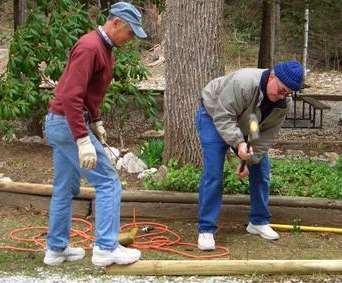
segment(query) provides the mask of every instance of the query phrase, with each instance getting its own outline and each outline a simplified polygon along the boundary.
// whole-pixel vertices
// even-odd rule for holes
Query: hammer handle
[[[241,160],[240,163],[240,173],[243,172],[244,169],[246,165],[246,160]],[[250,144],[248,141],[247,143],[247,153],[249,153],[250,148]]]

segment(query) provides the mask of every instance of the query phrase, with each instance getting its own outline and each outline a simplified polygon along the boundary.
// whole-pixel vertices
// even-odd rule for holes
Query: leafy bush
[[[129,97],[133,99],[132,101],[137,108],[144,110],[146,116],[155,118],[157,106],[155,98],[158,94],[158,93],[150,91],[140,91],[137,86],[138,82],[147,78],[148,72],[146,68],[141,62],[141,56],[138,50],[138,43],[134,41],[129,43],[124,47],[120,49],[115,49],[116,63],[113,72],[114,80],[111,84],[108,89],[102,105],[102,110],[104,113],[108,113],[114,108],[115,112],[120,114],[115,117],[120,117],[119,125],[121,129],[123,128],[130,115],[130,111],[126,111],[130,102]]]
[[[156,180],[151,177],[147,178],[144,182],[145,187],[152,189],[156,189],[160,190],[160,189],[169,191],[190,192],[194,192],[197,188],[200,178],[201,174],[201,170],[196,168],[192,165],[187,165],[180,167],[175,160],[171,160],[168,164],[168,170],[165,176],[160,180]]]
[[[342,177],[342,155],[340,155],[338,160],[337,161],[336,165],[335,167],[339,176]]]
[[[248,192],[248,179],[245,179],[241,180],[236,174],[236,168],[238,164],[240,161],[237,159],[231,159],[229,163],[225,161],[224,168],[224,172],[223,189],[223,193],[228,194],[239,194],[237,193],[247,194]]]
[[[39,86],[43,77],[57,81],[61,75],[66,62],[69,50],[80,36],[92,29],[98,24],[103,24],[106,18],[102,13],[97,14],[96,22],[90,18],[84,5],[77,1],[67,0],[38,0],[36,6],[29,15],[26,24],[18,29],[14,34],[10,45],[9,60],[6,73],[0,79],[0,119],[8,120],[35,115],[41,118],[47,111],[47,104],[52,96],[52,91],[41,91]],[[127,94],[133,95],[134,104],[144,110],[149,117],[154,117],[156,113],[155,93],[137,91],[136,82],[147,77],[148,72],[140,60],[140,56],[135,43],[130,43],[122,50],[114,48],[116,56],[116,63],[113,73],[115,80],[109,88],[102,106],[102,112],[108,112],[114,107],[121,108],[123,115],[119,116],[121,120],[126,120],[128,111],[126,111],[128,103]],[[46,65],[45,69],[39,67],[43,61]],[[120,120],[120,125],[124,123]]]
[[[161,166],[162,162],[162,158],[164,147],[164,141],[160,139],[151,139],[143,144],[140,148],[139,158],[143,160],[148,167],[148,168]]]
[[[0,118],[7,120],[19,117],[27,117],[33,114],[42,116],[47,111],[47,103],[53,93],[48,91],[41,93],[39,89],[40,82],[44,76],[49,77],[53,80],[57,80],[63,71],[63,67],[66,61],[68,51],[75,42],[79,36],[88,31],[94,23],[90,20],[82,5],[76,1],[62,0],[54,1],[40,1],[36,7],[29,15],[26,24],[18,29],[14,34],[11,43],[9,53],[9,60],[6,73],[1,77],[0,84]],[[48,67],[44,70],[40,70],[39,66],[44,61]]]
[[[275,195],[298,196],[331,198],[342,199],[342,188],[341,190],[342,180],[342,165],[341,157],[335,168],[331,167],[325,162],[308,159],[309,160],[271,160],[272,168],[271,179],[270,194]],[[197,192],[201,174],[201,170],[193,167],[191,164],[180,168],[177,164],[170,166],[165,177],[160,180],[156,180],[151,177],[145,181],[145,187],[151,189],[175,191]],[[236,175],[235,170],[238,160],[235,160],[230,164],[225,163],[223,187],[223,192],[227,194],[248,193],[248,180],[240,180]]]
[[[342,179],[339,175],[336,167],[331,167],[325,162],[308,159],[306,160],[273,160],[272,165],[271,194],[295,196],[302,196],[321,197],[342,199],[342,191],[341,189]]]
[[[5,141],[10,141],[14,138],[15,134],[12,125],[7,121],[0,121],[0,136],[4,136],[3,137]]]
[[[201,178],[202,170],[197,168],[190,164],[183,166],[179,166],[177,161],[171,160],[168,165],[168,170],[166,174],[161,180],[155,179],[151,176],[144,181],[144,187],[151,189],[172,191],[187,192],[196,192]],[[248,193],[248,188],[247,183],[242,182],[235,174],[235,169],[230,169],[226,162],[224,173],[225,177],[224,182],[224,193],[230,194],[241,193]]]

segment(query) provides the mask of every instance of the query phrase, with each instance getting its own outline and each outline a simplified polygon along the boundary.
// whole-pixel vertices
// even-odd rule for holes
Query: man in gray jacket
[[[204,169],[199,188],[199,200],[198,247],[202,250],[215,250],[214,234],[217,228],[216,224],[219,214],[222,198],[223,166],[227,150],[230,146],[236,151],[239,158],[246,161],[248,166],[238,166],[237,173],[240,177],[249,176],[251,207],[247,231],[252,234],[257,234],[266,239],[275,240],[280,237],[269,225],[271,215],[268,208],[270,177],[270,165],[267,152],[279,131],[291,104],[291,93],[300,89],[303,79],[303,66],[296,61],[292,60],[276,64],[272,70],[252,68],[241,69],[226,76],[214,79],[203,89],[200,106],[196,114],[196,125],[202,149]],[[260,132],[260,137],[247,151],[247,139],[249,127],[249,118],[251,113],[255,114],[259,122]]]

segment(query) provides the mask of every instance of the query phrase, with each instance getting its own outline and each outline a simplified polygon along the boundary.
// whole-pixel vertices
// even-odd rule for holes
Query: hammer
[[[247,146],[247,152],[249,152],[251,144],[252,143],[259,138],[259,123],[255,113],[251,113],[249,117],[249,128]],[[243,171],[246,165],[246,160],[241,160],[240,172],[244,172]]]

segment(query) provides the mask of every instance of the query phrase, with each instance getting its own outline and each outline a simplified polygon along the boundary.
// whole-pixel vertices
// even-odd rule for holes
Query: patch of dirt
[[[8,49],[0,49],[0,76],[6,69],[8,58]]]
[[[9,177],[14,181],[19,182],[24,182],[46,184],[53,184],[52,150],[49,146],[40,144],[27,144],[19,142],[7,143],[0,141],[0,173],[4,174],[4,176]],[[142,181],[136,178],[136,174],[130,174],[121,170],[119,173],[121,181],[125,184],[124,188],[128,190],[134,190],[143,188]],[[81,185],[85,186],[89,186],[85,178],[81,180]]]
[[[3,32],[12,32],[14,27],[14,23],[13,19],[14,13],[13,7],[14,9],[13,0],[2,0],[0,3],[0,33]]]
[[[18,142],[8,143],[0,142],[0,172],[14,181],[21,182],[26,182],[47,184],[51,184],[53,176],[52,167],[52,152],[49,146],[38,144],[26,144]]]

